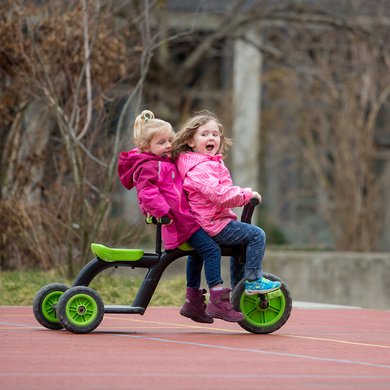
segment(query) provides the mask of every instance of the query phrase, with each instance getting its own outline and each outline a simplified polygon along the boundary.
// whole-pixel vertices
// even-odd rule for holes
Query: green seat
[[[178,247],[178,248],[184,251],[190,251],[195,249],[189,244],[190,243],[185,242]]]
[[[101,244],[95,243],[91,243],[91,249],[94,255],[100,259],[107,262],[122,261],[129,261],[129,262],[138,260],[142,258],[144,254],[144,251],[140,249],[131,249],[111,248]]]

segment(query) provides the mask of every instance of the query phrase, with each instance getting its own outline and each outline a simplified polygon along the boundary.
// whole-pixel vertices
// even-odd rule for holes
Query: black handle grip
[[[164,216],[158,219],[158,223],[163,224],[168,224],[172,221],[171,220],[168,216]]]
[[[170,223],[171,223],[171,219],[166,215],[158,218],[153,216],[148,215],[147,217],[146,215],[145,222],[148,224],[152,224],[157,225],[156,228],[156,245],[155,250],[159,257],[160,258],[162,252],[161,251],[162,242],[161,238],[162,234],[162,230],[161,226],[165,224],[166,225]]]
[[[258,198],[251,198],[249,202],[244,207],[241,217],[241,222],[249,223],[250,224],[251,223],[251,219],[255,208],[260,202]]]
[[[153,225],[162,224],[160,225],[168,224],[172,221],[171,220],[168,216],[164,216],[159,218],[152,216],[148,216],[145,218],[145,222],[148,224],[155,224]]]

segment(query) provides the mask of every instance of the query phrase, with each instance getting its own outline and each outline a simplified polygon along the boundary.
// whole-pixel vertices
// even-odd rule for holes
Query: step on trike
[[[143,315],[149,304],[164,271],[172,262],[191,253],[197,253],[185,245],[177,249],[166,251],[161,249],[161,225],[167,221],[152,219],[156,226],[156,244],[155,253],[145,253],[140,249],[126,249],[110,248],[101,244],[91,243],[91,250],[96,257],[85,265],[80,271],[71,287],[58,283],[51,283],[41,288],[36,295],[33,302],[33,310],[35,317],[40,324],[48,329],[57,330],[64,328],[75,333],[89,333],[98,327],[102,320],[105,313],[139,314]],[[244,280],[240,281],[232,292],[231,299],[234,307],[242,312],[244,319],[238,323],[243,329],[256,334],[264,334],[274,332],[283,326],[289,318],[292,307],[292,299],[286,284],[278,277],[269,273],[264,273],[265,277],[271,280],[278,280],[282,284],[281,288],[270,293],[248,296],[244,294]],[[95,277],[104,270],[113,267],[126,267],[147,269],[144,279],[131,305],[105,305],[97,292],[88,286]],[[221,247],[222,256],[235,256],[238,261],[245,262],[245,247],[234,245]],[[243,208],[241,221],[250,223],[254,209],[258,202],[255,198]]]

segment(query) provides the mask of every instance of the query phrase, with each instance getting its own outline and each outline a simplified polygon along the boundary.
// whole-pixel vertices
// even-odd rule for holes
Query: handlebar
[[[152,216],[149,216],[145,217],[145,222],[148,224],[161,225],[168,224],[172,221],[171,220],[168,216],[164,216],[159,218]]]
[[[157,225],[156,228],[156,234],[155,251],[158,255],[160,257],[162,252],[161,249],[162,242],[161,241],[161,226],[169,224],[172,220],[166,215],[162,217],[156,218],[158,217],[150,216],[149,215],[145,217],[145,222],[148,224],[152,224]]]
[[[152,216],[147,216],[144,221],[148,224],[152,224],[157,225],[156,236],[156,253],[161,255],[161,226],[165,224],[166,225],[170,223],[171,219],[166,215],[159,218]],[[259,199],[255,198],[251,198],[249,202],[244,206],[243,211],[241,217],[241,222],[249,223],[250,225],[253,213],[256,206],[260,203]]]
[[[250,223],[251,223],[251,219],[255,208],[260,202],[258,198],[251,198],[249,202],[249,203],[244,206],[243,211],[241,217],[241,222]]]
[[[241,222],[250,223],[251,223],[251,219],[255,208],[260,202],[258,198],[251,198],[248,204],[245,205],[241,216]],[[152,216],[148,216],[144,219],[147,224],[162,225],[166,225],[170,223],[171,219],[166,215],[164,216],[159,218]]]

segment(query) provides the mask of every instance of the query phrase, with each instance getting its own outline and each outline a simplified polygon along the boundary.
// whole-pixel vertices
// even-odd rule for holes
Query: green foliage
[[[70,286],[73,281],[65,278],[55,271],[7,271],[0,273],[0,305],[32,305],[33,300],[35,295],[40,288],[45,285],[53,282],[63,283]],[[143,277],[139,276],[132,277],[124,272],[121,274],[105,274],[103,273],[94,279],[90,286],[97,291],[106,304],[131,304],[142,281]],[[151,301],[150,305],[155,306],[182,306],[185,296],[185,276],[181,275],[170,278],[162,278]]]

